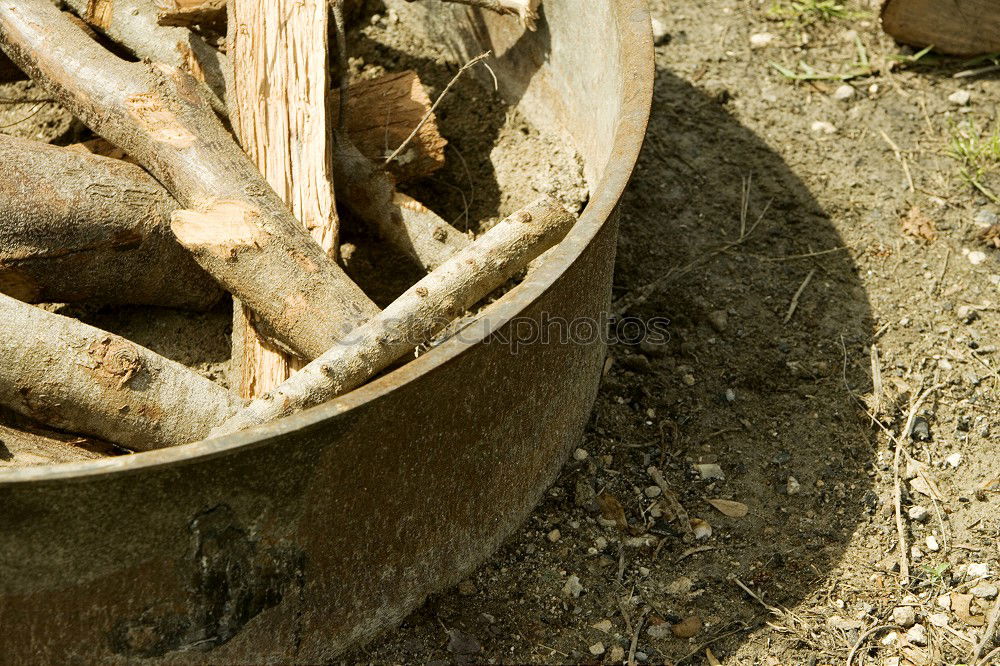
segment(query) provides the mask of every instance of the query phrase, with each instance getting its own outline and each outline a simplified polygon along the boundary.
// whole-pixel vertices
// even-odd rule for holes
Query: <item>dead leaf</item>
[[[923,213],[920,208],[915,206],[911,208],[906,217],[901,220],[901,228],[903,233],[922,240],[929,243],[935,240],[937,235],[936,229],[934,221]]]
[[[970,594],[965,594],[951,593],[951,606],[952,610],[958,619],[969,626],[979,627],[985,625],[985,620],[983,616],[973,616],[971,613],[971,604],[974,596]]]
[[[722,666],[721,662],[717,658],[711,650],[710,648],[706,648],[706,660],[709,666]]]
[[[690,522],[693,533],[696,539],[700,540],[708,538],[712,535],[712,526],[705,520],[697,518],[693,518]]]
[[[707,502],[723,514],[729,517],[736,518],[742,518],[748,514],[748,505],[737,501],[721,499],[708,499]]]
[[[701,630],[703,625],[702,620],[697,616],[691,616],[669,627],[670,631],[676,638],[683,639],[691,638],[698,634]]]
[[[613,521],[622,531],[628,531],[628,524],[622,504],[611,494],[604,492],[597,497],[597,503],[602,516],[606,520]]]
[[[1000,224],[994,224],[985,229],[979,234],[979,238],[988,246],[1000,249]]]

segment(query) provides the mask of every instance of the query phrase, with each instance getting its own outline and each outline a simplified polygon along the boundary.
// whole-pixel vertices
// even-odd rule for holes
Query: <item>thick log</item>
[[[140,452],[205,438],[211,427],[222,422],[242,404],[238,399],[225,389],[185,367],[125,339],[69,318],[0,295],[0,403],[23,415],[56,428],[94,436]]]
[[[1000,52],[1000,4],[995,0],[886,0],[882,6],[881,17],[884,31],[900,42],[920,48],[931,46],[939,53],[963,56],[970,56]]]
[[[228,93],[231,123],[239,140],[262,174],[328,256],[336,260],[338,244],[338,222],[331,179],[331,121],[329,112],[328,0],[274,0],[265,4],[252,0],[229,1],[228,41],[232,76]],[[252,315],[240,306],[234,308],[234,338],[239,342],[233,353],[241,379],[239,386],[241,397],[254,398],[279,385],[302,365],[260,337],[249,323]]]
[[[228,64],[223,56],[203,39],[186,28],[159,25],[156,8],[151,0],[64,0],[66,5],[77,15],[98,31],[130,51],[138,58],[170,65],[190,73],[205,83],[220,102],[219,107],[224,108]]]
[[[220,25],[226,20],[226,0],[156,0],[158,23],[165,26],[179,26],[188,28],[199,25]]]
[[[180,204],[191,209],[174,212],[171,229],[200,265],[254,312],[256,330],[294,353],[309,359],[319,355],[346,331],[376,314],[379,310],[309,236],[255,168],[205,102],[194,79],[185,72],[159,64],[123,62],[99,46],[45,0],[0,0],[0,46],[9,57],[89,127],[127,152],[156,177]]]
[[[414,349],[523,269],[534,259],[561,240],[572,226],[576,219],[552,199],[544,197],[499,223],[469,246],[414,285],[381,313],[266,395],[257,399],[211,433],[219,435],[247,428],[319,404],[356,387]]]
[[[159,183],[140,168],[126,162],[28,140],[0,135],[0,262],[0,291],[25,302],[92,302],[106,304],[144,304],[204,310],[220,299],[222,291],[178,243],[169,228],[170,215],[178,205]]]

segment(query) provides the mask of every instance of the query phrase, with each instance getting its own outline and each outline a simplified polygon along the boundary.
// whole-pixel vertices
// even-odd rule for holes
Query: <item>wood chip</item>
[[[736,518],[741,518],[746,516],[749,510],[747,505],[737,501],[722,499],[708,499],[707,502],[723,514],[729,517]]]

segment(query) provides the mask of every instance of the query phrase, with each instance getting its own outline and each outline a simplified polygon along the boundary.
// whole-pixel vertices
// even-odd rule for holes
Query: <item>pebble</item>
[[[926,646],[927,642],[927,635],[926,628],[921,624],[914,624],[906,633],[906,639],[912,644],[918,646]]]
[[[916,610],[911,606],[898,606],[893,609],[892,614],[894,622],[904,628],[912,627],[916,622]]]
[[[856,93],[855,89],[851,85],[845,84],[838,87],[833,94],[833,98],[838,101],[847,101],[853,98]]]
[[[889,646],[895,644],[898,640],[898,633],[894,631],[890,631],[881,639],[880,643],[884,646]]]
[[[636,651],[635,656],[636,660],[641,663],[647,662],[649,658],[646,653],[640,651]]]
[[[939,627],[943,627],[947,626],[949,622],[949,618],[948,614],[944,613],[936,613],[932,614],[928,617],[928,621],[934,626]]]
[[[650,625],[647,630],[647,634],[652,638],[657,639],[665,639],[671,636],[670,626],[664,623],[660,624]]]
[[[728,313],[724,310],[714,310],[707,315],[707,318],[712,328],[717,332],[722,333],[728,328]]]
[[[727,388],[725,392],[725,397],[728,403],[729,402],[731,403],[736,401],[736,395],[735,391],[731,388]]]
[[[827,625],[831,628],[846,631],[859,630],[864,623],[860,620],[849,619],[836,615],[827,618]]]
[[[588,648],[590,653],[595,656],[603,655],[606,650],[605,646],[601,641],[592,645]]]
[[[961,464],[962,460],[962,453],[954,453],[946,457],[945,462],[948,465],[953,468],[957,468]]]
[[[931,438],[930,427],[929,423],[925,417],[917,416],[914,420],[910,434],[911,438],[917,441],[930,441]]]
[[[775,39],[775,35],[771,33],[755,33],[749,37],[751,48],[758,49],[767,47]]]
[[[829,134],[833,134],[837,132],[837,128],[832,123],[825,121],[816,121],[811,124],[811,131],[819,133]]]
[[[975,250],[977,251],[970,251],[967,256],[969,262],[973,265],[979,265],[983,263],[987,258],[985,253],[981,251]]]
[[[907,514],[910,520],[921,523],[927,522],[929,520],[930,514],[929,510],[925,507],[921,505],[915,505],[908,508]]]
[[[688,386],[693,386],[696,382],[695,377],[689,373],[685,373],[682,378],[683,383]]]
[[[578,598],[584,590],[579,578],[577,575],[571,575],[567,580],[562,591],[564,596],[569,597]]]
[[[786,483],[786,493],[789,495],[798,495],[801,491],[801,485],[797,479],[793,476],[789,476]]]
[[[996,213],[986,209],[980,209],[974,217],[974,221],[979,225],[984,227],[988,227],[998,223],[999,219]]]
[[[618,645],[614,645],[611,649],[610,654],[610,663],[620,663],[624,661],[625,657],[625,653],[624,648]]]
[[[574,450],[573,456],[576,461],[581,461],[585,460],[589,457],[589,453],[585,449],[581,448],[578,448]]]
[[[923,557],[923,553],[917,545],[912,545],[910,551],[910,556],[913,561],[920,561]]]
[[[552,543],[558,542],[561,537],[561,533],[559,529],[552,529],[547,535],[547,539]]]
[[[990,584],[979,584],[970,591],[975,597],[990,600],[996,598],[998,595],[998,587]]]
[[[667,594],[674,595],[681,595],[689,593],[693,586],[693,582],[689,577],[681,576],[667,585],[665,590]]]
[[[659,486],[654,485],[645,488],[644,493],[647,498],[655,498],[661,495],[662,491]]]
[[[669,42],[670,36],[664,23],[655,17],[651,17],[651,25],[654,43],[654,45],[659,46]]]
[[[721,467],[717,464],[695,464],[694,466],[701,480],[725,480],[725,475]]]
[[[937,552],[940,550],[940,546],[935,536],[933,535],[928,535],[925,540],[925,544],[930,552]]]
[[[989,566],[984,563],[970,563],[967,568],[967,577],[970,579],[981,578],[985,578],[990,576]]]
[[[959,90],[948,96],[948,101],[958,106],[964,106],[970,103],[972,93],[967,90]]]
[[[472,596],[476,594],[478,590],[473,582],[468,580],[466,580],[459,583],[458,587],[458,591],[461,596]]]
[[[951,606],[951,598],[950,594],[944,594],[937,597],[936,602],[937,606],[946,610],[950,610]]]

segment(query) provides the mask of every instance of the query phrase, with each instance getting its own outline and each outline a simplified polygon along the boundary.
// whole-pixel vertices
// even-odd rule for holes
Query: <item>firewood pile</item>
[[[101,138],[66,148],[0,135],[0,292],[0,406],[44,425],[141,451],[181,444],[254,426],[323,402],[360,385],[414,351],[512,279],[563,238],[576,219],[556,201],[544,196],[474,238],[457,230],[420,202],[397,191],[397,183],[423,178],[442,166],[444,141],[436,128],[432,105],[413,71],[394,72],[372,81],[348,82],[345,28],[359,4],[350,0],[65,0],[0,0],[0,78],[29,77]],[[228,292],[234,299],[232,360],[236,386],[229,389],[124,338],[32,304],[42,303],[140,304],[199,309],[212,305]],[[383,310],[337,264],[340,219],[372,228],[382,243],[405,253],[427,273]],[[450,0],[505,15],[533,30],[538,0]]]

